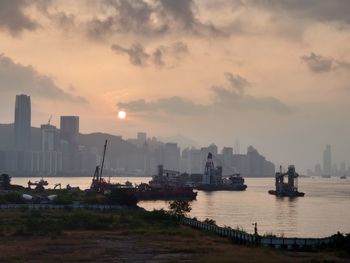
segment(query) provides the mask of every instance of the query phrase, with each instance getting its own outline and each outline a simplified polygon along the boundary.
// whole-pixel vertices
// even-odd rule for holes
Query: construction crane
[[[52,119],[52,115],[51,114],[48,121],[48,125],[50,125]]]
[[[95,171],[90,189],[94,189],[93,190],[98,192],[102,192],[105,190],[107,183],[102,177],[105,159],[106,152],[107,146],[107,140],[105,140],[103,155],[101,166],[99,165],[97,165]]]

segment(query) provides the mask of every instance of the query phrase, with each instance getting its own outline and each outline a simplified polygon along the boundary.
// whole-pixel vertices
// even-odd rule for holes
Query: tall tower
[[[73,152],[78,150],[78,145],[79,125],[79,117],[77,116],[61,116],[60,123],[60,139],[63,140],[67,141],[67,142],[69,146],[69,152]]]
[[[76,173],[80,170],[79,159],[78,143],[79,127],[79,116],[61,116],[60,123],[60,138],[61,146],[66,145],[65,149],[61,149],[61,151],[67,151],[63,157],[63,171],[69,173]]]
[[[323,153],[323,175],[330,176],[331,176],[332,170],[332,160],[331,151],[331,147],[330,145],[326,145],[326,148]]]
[[[14,136],[14,143],[15,149],[20,150],[30,150],[31,146],[31,103],[30,96],[25,95],[16,95],[15,110]]]
[[[41,139],[42,151],[46,152],[48,151],[50,152],[57,151],[58,145],[58,132],[55,126],[48,124],[43,124],[45,125],[41,125]]]

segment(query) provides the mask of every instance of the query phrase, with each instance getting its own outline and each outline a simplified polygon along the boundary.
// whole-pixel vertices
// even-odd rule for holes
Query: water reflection
[[[297,203],[298,205],[299,198],[277,197],[275,197],[275,211],[274,211],[276,223],[275,229],[276,229],[274,232],[279,235],[285,235],[287,236],[294,235],[292,234],[298,232],[298,219],[297,221],[298,216]]]

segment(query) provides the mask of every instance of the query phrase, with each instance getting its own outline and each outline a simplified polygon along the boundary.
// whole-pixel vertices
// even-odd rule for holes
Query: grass
[[[349,262],[349,255],[343,251],[333,250],[306,252],[293,252],[233,244],[230,240],[210,234],[181,225],[171,216],[162,211],[147,212],[140,209],[125,209],[112,211],[102,212],[83,210],[62,210],[58,211],[44,210],[40,211],[22,210],[14,210],[0,211],[0,262],[24,262],[28,261],[39,262],[140,262],[148,261],[159,262],[180,262],[184,261],[197,262]]]
[[[68,205],[74,203],[74,202],[86,204],[111,204],[132,206],[136,206],[138,201],[135,196],[124,189],[114,189],[108,194],[102,194],[93,192],[89,192],[80,190],[54,189],[48,189],[41,191],[30,189],[23,189],[23,190],[0,193],[0,204],[14,204],[37,203],[42,203],[44,198],[42,197],[47,197],[51,195],[55,195],[57,196],[52,202],[53,204]],[[33,200],[26,200],[21,196],[24,194],[33,196]]]

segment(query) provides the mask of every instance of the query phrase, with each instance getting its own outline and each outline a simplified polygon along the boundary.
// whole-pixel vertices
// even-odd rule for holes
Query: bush
[[[204,224],[205,223],[216,226],[216,221],[212,219],[207,218],[204,220]]]
[[[178,217],[183,217],[187,215],[192,209],[190,204],[189,201],[181,200],[176,200],[169,203],[169,207],[171,214],[172,214]]]

